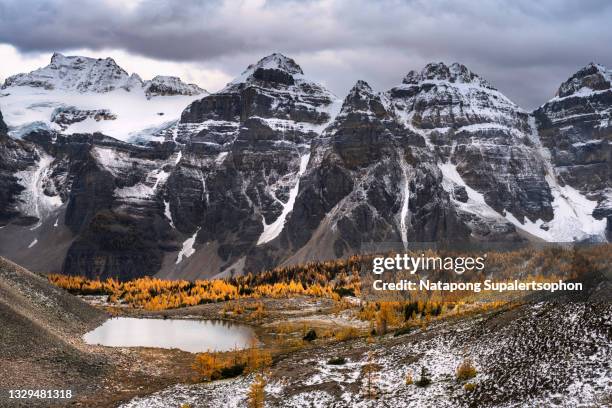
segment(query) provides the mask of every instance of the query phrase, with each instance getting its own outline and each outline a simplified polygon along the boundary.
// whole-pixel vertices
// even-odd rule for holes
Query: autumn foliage
[[[244,350],[235,350],[228,352],[206,352],[197,354],[193,363],[192,367],[196,374],[197,381],[211,381],[226,378],[234,377],[238,375],[260,372],[272,364],[272,357],[270,352],[257,346],[256,342],[253,341],[248,349]]]
[[[359,270],[361,266],[358,256],[326,262],[308,263],[303,265],[278,268],[257,274],[249,274],[228,279],[200,280],[193,281],[181,280],[168,280],[146,277],[124,282],[117,279],[93,280],[82,277],[54,274],[47,276],[50,282],[74,294],[87,295],[107,295],[109,302],[150,310],[160,310],[190,306],[206,303],[235,300],[246,298],[284,298],[299,295],[337,299],[345,295],[359,296],[360,292]],[[263,314],[262,308],[256,312],[260,318]]]
[[[77,276],[49,275],[50,282],[75,294],[88,295],[107,295],[109,302],[152,310],[176,308],[214,302],[239,300],[246,298],[284,298],[299,295],[330,298],[336,300],[346,296],[354,296],[369,300],[381,296],[371,289],[374,276],[371,272],[373,255],[364,255],[292,266],[281,267],[255,274],[249,274],[223,279],[189,281],[185,280],[168,280],[146,277],[124,282],[117,279],[93,280]],[[452,277],[467,281],[481,281],[487,276],[492,276],[497,280],[546,281],[573,278],[583,273],[609,268],[609,255],[612,245],[604,244],[595,246],[527,248],[510,251],[487,252],[486,270]],[[443,313],[443,309],[474,295],[470,292],[421,291],[417,293],[394,293],[395,299],[375,299],[374,308],[367,306],[359,313],[362,320],[374,321],[380,332],[386,332],[386,326],[393,326],[399,320],[412,320],[429,316],[434,317]],[[448,272],[432,270],[427,272],[430,280],[448,280]],[[401,271],[392,272],[394,279],[419,279],[418,275],[405,274]],[[441,256],[457,256],[462,254],[447,251],[437,253]],[[383,301],[399,302],[380,308]],[[266,313],[261,309],[256,314],[260,319]],[[426,250],[427,257],[436,253]]]

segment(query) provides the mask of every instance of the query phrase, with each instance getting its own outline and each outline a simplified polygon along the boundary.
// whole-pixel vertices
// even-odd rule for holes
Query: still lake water
[[[251,327],[222,321],[206,320],[132,318],[119,317],[110,319],[83,337],[86,343],[115,347],[140,347],[175,348],[190,352],[220,351],[247,348],[255,337],[255,333]]]

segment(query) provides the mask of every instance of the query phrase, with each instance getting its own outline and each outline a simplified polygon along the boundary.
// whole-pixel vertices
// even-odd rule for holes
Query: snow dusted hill
[[[176,77],[158,76],[145,82],[136,74],[129,75],[110,58],[98,59],[76,56],[64,56],[55,52],[49,65],[26,74],[18,74],[6,79],[0,94],[0,105],[12,136],[21,137],[34,129],[49,129],[67,134],[100,132],[121,140],[155,140],[155,135],[175,122],[184,108],[193,100],[208,93],[194,84],[186,84]],[[78,111],[80,115],[72,115],[69,121],[65,119],[60,123],[56,120],[58,113]],[[106,111],[106,115],[95,115],[100,111]]]
[[[561,85],[559,95],[532,113],[522,110],[486,81],[461,64],[430,63],[418,72],[409,72],[400,85],[379,93],[360,80],[342,100],[308,77],[293,59],[274,53],[251,65],[222,91],[202,97],[193,95],[155,96],[194,91],[176,79],[158,78],[126,91],[127,74],[113,68],[105,78],[104,92],[83,91],[52,78],[58,87],[52,90],[29,85],[44,82],[39,71],[28,86],[8,85],[0,102],[5,120],[15,135],[20,114],[45,118],[47,126],[36,131],[21,129],[22,140],[4,136],[0,145],[0,248],[19,262],[30,262],[34,253],[55,259],[54,270],[100,276],[158,274],[165,277],[199,278],[255,271],[277,265],[346,256],[371,243],[447,242],[604,241],[612,237],[611,130],[612,93],[608,69],[589,64]],[[154,113],[176,100],[188,100],[178,122],[167,123],[147,144],[136,145],[91,132],[94,125],[105,134],[138,135],[146,118],[163,127],[165,118]],[[71,104],[49,104],[49,94],[70,95]],[[140,114],[122,118],[122,110]],[[47,99],[41,105],[31,102],[38,97]]]

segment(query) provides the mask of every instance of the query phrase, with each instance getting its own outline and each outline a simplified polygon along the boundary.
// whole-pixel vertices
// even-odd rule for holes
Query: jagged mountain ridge
[[[273,54],[252,65],[222,90],[188,104],[177,124],[160,133],[159,141],[141,147],[99,135],[62,136],[52,131],[32,132],[10,148],[11,157],[30,157],[18,161],[24,168],[3,170],[7,192],[2,215],[7,225],[0,233],[0,244],[9,242],[17,261],[27,260],[31,251],[42,251],[62,260],[53,267],[67,273],[129,277],[155,273],[167,277],[225,276],[282,264],[343,256],[360,251],[364,244],[385,242],[438,241],[605,240],[611,229],[610,142],[609,119],[612,90],[592,75],[608,78],[605,68],[587,66],[559,88],[564,97],[557,96],[533,113],[521,109],[487,82],[462,65],[429,64],[420,72],[410,72],[401,84],[385,92],[374,92],[366,82],[360,80],[343,101],[307,77],[296,62],[280,54]],[[575,128],[572,143],[584,143],[570,148],[553,134],[571,122]],[[39,201],[31,209],[18,202],[29,195]],[[20,243],[9,238],[23,229],[28,231]],[[573,114],[581,109],[593,110],[597,112]]]
[[[159,75],[150,80],[142,80],[138,74],[129,74],[111,58],[98,59],[80,56],[65,56],[55,52],[48,65],[28,73],[17,74],[6,79],[0,93],[0,105],[10,126],[9,133],[18,138],[38,129],[57,131],[64,134],[101,132],[121,140],[136,142],[162,139],[159,134],[176,122],[185,106],[194,100],[209,93],[195,84],[187,84],[177,77]]]
[[[194,84],[185,84],[179,77],[163,76],[157,76],[150,80],[143,81],[137,73],[130,75],[111,58],[94,58],[79,56],[65,56],[60,53],[54,53],[51,58],[50,64],[45,67],[37,69],[31,72],[14,75],[6,79],[2,87],[4,89],[14,86],[22,86],[39,87],[48,90],[58,89],[65,90],[75,90],[82,93],[88,92],[105,93],[121,88],[130,91],[137,88],[144,88],[152,95],[157,94],[180,94],[189,95],[200,94],[206,91]],[[167,87],[166,91],[158,90],[149,91],[149,89],[163,86]]]

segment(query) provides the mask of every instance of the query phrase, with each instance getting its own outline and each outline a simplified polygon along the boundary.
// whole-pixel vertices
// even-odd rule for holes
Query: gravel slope
[[[57,406],[48,401],[24,400],[8,400],[8,389],[70,389],[77,395],[91,390],[107,368],[105,358],[89,351],[87,346],[81,340],[81,335],[102,323],[108,316],[77,298],[49,284],[45,278],[34,274],[3,258],[0,258],[0,407],[33,406]]]

